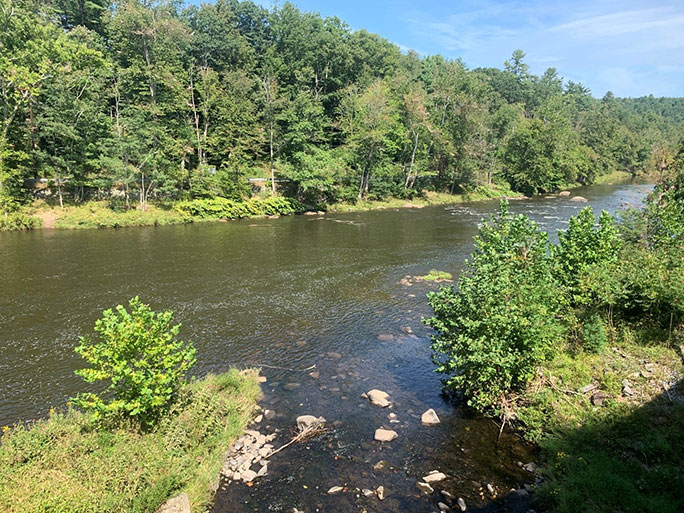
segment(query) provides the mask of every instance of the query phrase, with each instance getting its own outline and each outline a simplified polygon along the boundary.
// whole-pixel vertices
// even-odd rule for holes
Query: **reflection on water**
[[[282,429],[281,444],[299,414],[324,415],[336,428],[306,444],[296,444],[272,459],[268,476],[252,488],[234,484],[218,497],[217,511],[316,511],[434,511],[437,502],[419,496],[414,480],[437,468],[450,475],[446,487],[475,505],[485,503],[472,481],[495,483],[504,491],[529,479],[516,463],[532,456],[509,434],[496,445],[497,427],[489,420],[472,418],[443,399],[429,355],[429,332],[419,320],[429,313],[424,294],[434,286],[423,283],[407,287],[397,283],[405,275],[424,274],[432,268],[457,273],[471,249],[479,221],[498,207],[496,201],[463,205],[190,225],[112,230],[58,231],[0,234],[0,425],[45,415],[51,405],[61,405],[85,385],[72,373],[81,363],[73,351],[79,335],[89,333],[102,310],[139,295],[155,309],[172,309],[183,326],[182,336],[195,342],[198,352],[197,374],[224,370],[231,366],[262,366],[266,377],[264,404],[278,412],[271,426]],[[567,224],[567,218],[586,205],[563,198],[539,198],[511,202],[511,210],[528,214],[552,234]],[[597,209],[615,210],[627,203],[638,203],[650,186],[593,186],[575,191]],[[388,411],[372,407],[359,396],[373,387],[390,393],[400,423],[388,424]],[[347,492],[327,498],[328,487],[345,484],[352,489],[384,486],[390,492],[383,502]],[[389,445],[373,442],[374,430],[384,425],[396,430],[400,437]],[[420,426],[420,413],[434,407],[443,424],[430,428]],[[314,365],[320,375],[316,379],[303,370]],[[372,470],[379,459],[387,462],[386,469]]]

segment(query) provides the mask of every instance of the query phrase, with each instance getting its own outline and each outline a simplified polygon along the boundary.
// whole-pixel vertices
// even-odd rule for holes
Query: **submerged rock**
[[[375,432],[374,440],[382,442],[389,442],[397,438],[398,434],[395,431],[382,428],[378,428]]]
[[[423,413],[421,417],[421,421],[423,425],[435,425],[440,424],[440,420],[436,413],[434,409],[430,409]]]
[[[459,497],[457,501],[457,503],[459,507],[462,512],[465,512],[467,508],[464,499]]]
[[[428,484],[423,482],[417,482],[417,487],[421,492],[421,493],[425,495],[429,495],[433,493],[434,489]]]
[[[390,405],[389,396],[386,392],[376,389],[374,389],[367,392],[367,396],[371,404],[381,407],[387,407]]]
[[[385,497],[385,491],[384,486],[379,486],[376,491],[378,499],[382,501]]]
[[[559,192],[558,196],[561,197],[566,197],[570,196],[571,192],[566,190],[564,191]]]
[[[336,494],[343,491],[345,489],[341,486],[332,486],[327,492],[328,495],[331,495]]]
[[[296,420],[297,427],[299,431],[304,431],[305,429],[309,429],[325,423],[326,419],[323,417],[316,417],[312,415],[300,415]]]
[[[587,199],[581,196],[575,196],[571,198],[570,201],[575,202],[587,203],[588,201]]]

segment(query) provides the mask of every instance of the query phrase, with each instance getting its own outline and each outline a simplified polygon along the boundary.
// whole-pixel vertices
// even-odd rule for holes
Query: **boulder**
[[[390,404],[389,399],[390,395],[385,392],[377,389],[373,389],[367,392],[367,396],[371,404],[376,406],[383,407],[388,407]]]
[[[330,495],[336,494],[343,491],[345,489],[341,486],[333,486],[328,490],[327,494]]]
[[[382,501],[385,497],[385,491],[384,486],[379,486],[376,491],[378,499]]]
[[[596,406],[601,406],[605,400],[609,398],[610,397],[607,393],[602,391],[599,391],[592,395],[591,399],[591,403]]]
[[[436,413],[434,409],[430,409],[423,413],[421,417],[421,421],[423,425],[436,425],[440,423],[440,420]]]
[[[441,511],[447,511],[451,508],[448,505],[442,502],[438,502],[438,507],[440,510]]]
[[[394,431],[381,428],[378,428],[375,432],[374,440],[382,442],[389,442],[397,438],[398,434]]]
[[[266,420],[273,420],[275,417],[275,412],[274,410],[266,409],[268,410],[264,410],[263,415]]]
[[[561,197],[566,197],[570,196],[571,192],[566,190],[564,191],[559,192],[558,196]]]
[[[296,418],[297,427],[299,431],[303,431],[306,429],[311,429],[320,425],[324,424],[327,420],[323,417],[316,417],[312,415],[302,415]]]
[[[186,493],[182,493],[168,500],[158,511],[158,513],[191,513],[191,510],[188,496]]]
[[[587,203],[588,201],[587,199],[581,196],[575,196],[571,198],[570,201],[574,202]]]
[[[363,488],[362,493],[365,497],[370,497],[374,495],[374,494],[373,490],[369,489],[364,489]]]

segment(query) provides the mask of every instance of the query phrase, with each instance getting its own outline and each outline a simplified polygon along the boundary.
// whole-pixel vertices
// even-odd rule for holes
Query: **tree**
[[[550,356],[565,331],[558,317],[561,305],[549,271],[548,235],[526,216],[510,217],[507,202],[502,202],[499,212],[483,224],[475,240],[475,249],[467,268],[460,276],[456,287],[443,287],[427,297],[435,315],[425,322],[438,332],[432,339],[432,348],[438,371],[447,375],[445,387],[462,392],[469,405],[481,412],[499,415],[505,421],[510,419],[515,397],[535,375],[538,364]]]
[[[106,391],[113,399],[109,400],[91,392],[81,394],[73,399],[74,404],[92,413],[93,419],[97,421],[116,421],[130,418],[139,421],[143,427],[152,427],[161,414],[172,402],[183,377],[195,363],[195,350],[192,344],[177,339],[181,325],[172,326],[173,314],[169,311],[156,313],[136,297],[129,301],[129,310],[119,304],[114,311],[110,309],[103,312],[103,317],[95,322],[95,329],[101,340],[94,340],[82,336],[76,350],[91,366],[75,372],[89,383],[108,381]]]

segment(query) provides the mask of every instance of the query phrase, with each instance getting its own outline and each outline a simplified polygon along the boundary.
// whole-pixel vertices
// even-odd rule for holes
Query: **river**
[[[308,413],[326,416],[333,430],[305,444],[295,444],[272,459],[268,475],[252,487],[233,484],[218,495],[216,512],[302,511],[435,511],[436,501],[419,497],[415,479],[436,468],[450,474],[449,489],[472,505],[487,507],[491,500],[480,495],[473,482],[492,483],[502,491],[530,480],[517,464],[535,455],[508,432],[497,445],[497,426],[491,421],[473,417],[440,395],[440,377],[433,372],[429,348],[429,330],[420,323],[430,313],[424,294],[437,287],[420,283],[409,287],[398,283],[403,276],[425,274],[432,268],[457,274],[470,252],[480,219],[497,209],[496,200],[459,205],[186,225],[83,231],[38,230],[31,233],[0,233],[0,426],[45,415],[51,406],[60,407],[85,386],[72,372],[83,364],[73,350],[79,335],[90,334],[101,311],[138,295],[155,309],[172,309],[182,326],[182,337],[194,341],[199,358],[194,373],[220,372],[232,366],[262,366],[265,376],[263,406],[276,410],[277,416],[270,424],[282,430],[277,445],[285,441],[297,415]],[[568,217],[586,205],[563,198],[541,197],[511,202],[511,211],[528,214],[552,234],[567,224]],[[627,204],[638,204],[650,189],[650,185],[597,185],[575,190],[595,208],[613,211]],[[399,423],[388,425],[387,410],[372,407],[359,396],[373,387],[390,393]],[[333,485],[346,485],[353,489],[384,485],[389,496],[383,501],[360,498],[350,491],[327,498],[325,491]],[[383,425],[399,432],[399,439],[383,446],[373,441],[373,432]],[[437,427],[421,427],[420,413],[434,407],[443,422]],[[380,459],[388,462],[385,470],[372,469]],[[309,376],[313,365],[320,377]]]

